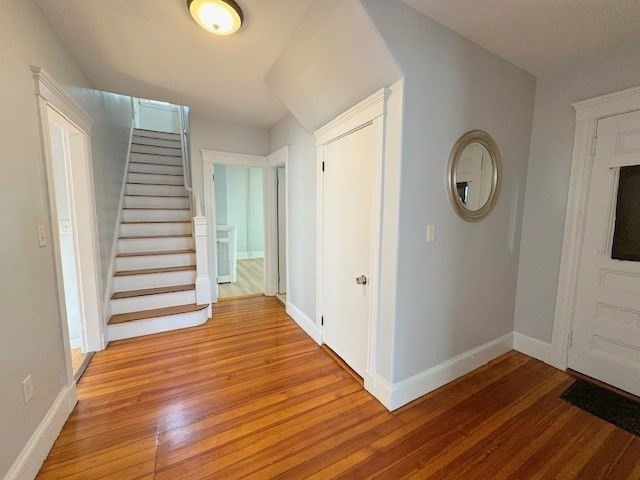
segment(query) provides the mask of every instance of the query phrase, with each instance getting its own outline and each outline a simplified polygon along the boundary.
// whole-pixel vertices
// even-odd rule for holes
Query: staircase
[[[197,215],[192,221],[191,200],[184,181],[182,141],[180,134],[134,129],[133,133],[120,222],[109,306],[108,334],[111,341],[203,324],[211,315],[209,283],[206,267],[206,225],[204,217]],[[199,241],[193,233],[197,230],[201,233]],[[196,243],[200,251],[196,262]]]

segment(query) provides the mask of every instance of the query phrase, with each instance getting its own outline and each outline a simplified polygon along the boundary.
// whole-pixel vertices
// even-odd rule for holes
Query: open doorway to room
[[[264,294],[264,278],[265,236],[263,168],[232,165],[216,164],[214,168],[217,255],[218,275],[218,295],[220,299]]]

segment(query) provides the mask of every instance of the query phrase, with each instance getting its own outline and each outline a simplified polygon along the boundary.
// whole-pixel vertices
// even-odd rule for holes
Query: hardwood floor
[[[585,479],[640,479],[640,439],[558,399],[559,394],[573,381],[569,375],[514,351],[394,413],[387,412],[357,381],[297,327],[276,299],[258,297],[227,301],[215,306],[215,318],[201,327],[112,343],[106,351],[96,354],[78,386],[79,401],[39,474],[39,479],[233,479],[372,478],[493,479],[567,478]]]
[[[72,347],[71,351],[72,369],[74,376],[78,371],[82,365],[86,356],[86,355],[82,353],[80,348],[73,349]]]
[[[237,277],[235,283],[219,284],[219,298],[228,298],[264,294],[264,264],[263,259],[256,259],[238,260],[237,267]]]

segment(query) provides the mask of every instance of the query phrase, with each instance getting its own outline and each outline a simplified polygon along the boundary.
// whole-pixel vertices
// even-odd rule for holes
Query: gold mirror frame
[[[488,133],[480,130],[476,130],[468,132],[461,136],[455,144],[452,150],[449,161],[447,173],[447,181],[449,198],[454,210],[463,221],[476,222],[482,220],[491,212],[497,201],[500,188],[501,178],[501,157],[496,143]],[[457,168],[461,155],[466,148],[473,143],[478,143],[485,147],[490,155],[493,167],[493,171],[491,187],[491,192],[485,204],[478,210],[471,210],[467,208],[458,195],[455,172]]]

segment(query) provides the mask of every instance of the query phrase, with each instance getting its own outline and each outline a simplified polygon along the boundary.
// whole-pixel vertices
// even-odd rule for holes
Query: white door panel
[[[366,369],[370,286],[356,283],[356,278],[362,275],[370,277],[373,189],[374,127],[370,125],[324,146],[323,209],[323,230],[322,313],[324,320],[323,339],[344,361],[363,377]]]
[[[601,120],[598,125],[598,134],[590,184],[584,237],[579,269],[575,314],[573,326],[573,344],[569,352],[569,367],[634,394],[640,396],[640,262],[615,260],[611,258],[612,244],[615,228],[616,205],[620,167],[640,164],[640,112],[634,112]]]

